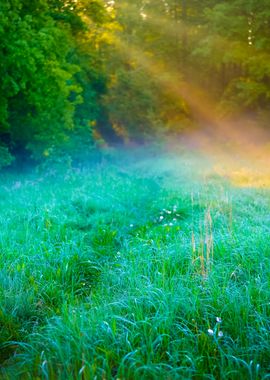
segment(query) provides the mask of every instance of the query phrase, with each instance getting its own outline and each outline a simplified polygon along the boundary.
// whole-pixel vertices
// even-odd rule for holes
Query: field
[[[143,155],[140,150],[113,154],[83,168],[14,172],[1,174],[0,193],[1,212],[0,217],[0,345],[1,379],[104,379],[265,379],[270,378],[270,189],[266,186],[234,181],[215,170],[215,163],[207,156],[185,152],[171,153],[151,149]]]

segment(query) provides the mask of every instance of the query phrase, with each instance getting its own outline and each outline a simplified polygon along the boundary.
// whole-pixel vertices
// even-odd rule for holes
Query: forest
[[[93,151],[104,144],[134,143],[139,144],[170,135],[178,135],[194,129],[210,126],[214,130],[226,121],[237,123],[244,119],[247,125],[258,124],[267,130],[269,118],[270,74],[269,64],[270,60],[270,12],[268,0],[253,1],[235,0],[226,1],[206,0],[135,0],[131,2],[122,0],[111,1],[93,0],[35,0],[31,1],[2,0],[0,7],[1,40],[0,51],[1,58],[0,75],[0,135],[1,143],[0,166],[4,167],[17,160],[51,161],[64,156],[77,161],[92,155]]]
[[[266,380],[270,378],[270,102],[270,1],[265,0],[0,0],[0,380]]]

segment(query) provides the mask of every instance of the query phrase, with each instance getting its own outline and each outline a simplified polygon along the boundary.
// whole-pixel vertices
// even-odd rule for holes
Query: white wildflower
[[[218,337],[223,337],[223,335],[224,335],[222,331],[219,331],[218,333]]]
[[[207,330],[209,335],[212,336],[214,335],[214,331],[211,329],[209,329]]]

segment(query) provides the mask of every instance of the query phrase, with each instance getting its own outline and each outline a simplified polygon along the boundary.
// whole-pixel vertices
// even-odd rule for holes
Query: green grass
[[[0,188],[0,347],[1,379],[237,379],[270,379],[270,248],[269,241],[270,189],[234,188],[228,181],[211,172],[211,162],[203,157],[166,155],[162,153],[141,158],[139,154],[128,155],[123,153],[107,162],[96,164],[87,169],[45,173],[2,174]]]

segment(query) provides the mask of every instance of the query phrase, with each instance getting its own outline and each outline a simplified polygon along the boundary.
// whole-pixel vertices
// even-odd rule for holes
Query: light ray
[[[169,92],[174,99],[184,99],[189,106],[192,112],[203,124],[200,129],[186,134],[182,140],[186,139],[187,144],[201,150],[210,155],[215,159],[217,164],[215,168],[217,173],[231,179],[234,184],[238,186],[260,187],[265,186],[270,186],[270,171],[269,148],[265,143],[266,139],[266,135],[256,124],[252,124],[246,120],[237,123],[230,120],[222,119],[218,113],[215,100],[210,97],[206,90],[201,88],[194,83],[185,81],[177,71],[166,64],[151,56],[146,52],[133,45],[127,43],[120,39],[116,39],[116,45],[119,53],[123,55],[128,59],[140,65],[157,83],[161,91]]]

